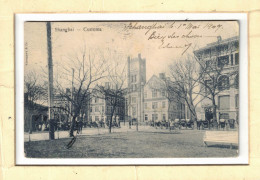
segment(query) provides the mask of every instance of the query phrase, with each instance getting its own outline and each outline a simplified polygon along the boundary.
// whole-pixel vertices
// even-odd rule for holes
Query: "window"
[[[132,115],[135,116],[136,116],[136,107],[132,107]]]
[[[95,106],[95,112],[99,112],[99,106]]]
[[[166,121],[166,116],[167,115],[163,114],[163,121]]]
[[[106,108],[108,114],[110,111],[110,107],[108,106]]]
[[[235,65],[238,65],[239,63],[239,54],[237,52],[235,55]]]
[[[235,107],[238,108],[239,108],[239,95],[237,93],[235,96]]]
[[[162,108],[165,108],[165,104],[166,104],[164,100],[162,103]]]
[[[163,97],[165,97],[165,93],[166,94],[164,90],[163,89],[162,93],[161,93]]]
[[[145,114],[145,121],[148,121],[148,116],[149,115]]]
[[[152,92],[152,96],[153,98],[157,97],[157,90],[153,90]]]
[[[132,75],[131,77],[131,81],[132,83],[136,82],[137,78],[136,79],[137,76],[136,75]]]
[[[218,67],[222,67],[228,65],[229,63],[229,56],[227,55],[225,56],[218,57]]]
[[[219,96],[219,110],[229,110],[230,108],[230,96],[228,95],[226,96]]]
[[[104,111],[104,106],[102,106],[102,114]]]
[[[208,94],[209,92],[209,88],[210,90],[213,86],[213,85],[211,80],[206,80],[205,83],[205,93]]]
[[[147,103],[144,104],[145,108],[146,110],[147,108]]]
[[[90,112],[92,112],[92,107],[90,107]]]
[[[233,65],[233,54],[231,54],[231,65]]]
[[[224,75],[222,76],[220,76],[218,80],[218,89],[220,90],[224,90],[229,89],[229,85],[230,87],[229,82],[229,77]]]
[[[98,98],[95,98],[95,103],[98,103]]]
[[[144,92],[144,98],[147,98],[147,92]]]
[[[132,103],[136,103],[136,97],[132,97]]]
[[[95,121],[99,121],[99,116],[95,116]]]
[[[136,91],[137,89],[137,84],[132,84],[131,87],[132,91]]]
[[[234,80],[234,86],[237,90],[239,87],[239,75],[236,75],[235,79]]]
[[[136,75],[132,75],[131,78],[131,82],[136,82]]]
[[[158,103],[157,102],[153,102],[152,104],[152,108],[155,109],[159,108],[158,107]]]

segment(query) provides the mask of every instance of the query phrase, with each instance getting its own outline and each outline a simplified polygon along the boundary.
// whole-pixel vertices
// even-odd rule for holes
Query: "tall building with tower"
[[[138,121],[138,123],[140,123],[145,120],[144,119],[144,107],[143,102],[144,104],[143,90],[144,86],[146,83],[146,59],[142,58],[140,53],[137,58],[134,58],[128,57],[128,93],[126,99],[126,105],[127,113],[129,120]]]

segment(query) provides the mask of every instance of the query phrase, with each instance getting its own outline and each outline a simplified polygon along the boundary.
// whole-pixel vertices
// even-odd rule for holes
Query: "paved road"
[[[31,134],[28,133],[24,133],[24,140],[25,142],[32,141],[38,141],[49,140],[49,133],[47,132],[35,132]],[[95,135],[108,133],[108,129],[102,128],[83,128],[82,133],[77,135],[80,135],[78,136],[85,135]],[[136,131],[136,126],[132,126],[130,130],[129,127],[130,126],[121,126],[121,128],[112,128],[112,132],[131,132]],[[55,139],[68,138],[69,136],[69,131],[56,131],[55,134]],[[139,130],[142,131],[157,131],[162,129],[158,129],[156,130],[155,128],[148,126],[139,126]],[[165,129],[164,130],[165,132]],[[76,135],[76,132],[75,133]]]

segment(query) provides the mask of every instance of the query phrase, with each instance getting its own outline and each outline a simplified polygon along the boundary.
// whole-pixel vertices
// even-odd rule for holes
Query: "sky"
[[[224,39],[239,35],[239,24],[235,21],[150,21],[146,22],[51,22],[52,32],[52,47],[54,70],[54,75],[61,73],[60,67],[72,60],[69,58],[85,49],[88,57],[94,57],[98,60],[101,56],[106,59],[111,60],[116,58],[120,62],[122,66],[126,63],[128,56],[135,58],[140,53],[142,57],[146,59],[147,82],[153,74],[157,75],[162,72],[167,72],[169,66],[175,61],[184,58],[189,54],[193,54],[193,51],[206,46],[208,43],[217,42],[217,36],[221,36]],[[25,74],[33,70],[40,73],[47,70],[47,43],[46,22],[25,22],[25,57],[24,61],[25,69]]]

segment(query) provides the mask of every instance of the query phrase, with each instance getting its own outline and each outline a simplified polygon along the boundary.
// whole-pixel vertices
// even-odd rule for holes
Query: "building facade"
[[[187,108],[185,108],[185,104],[175,96],[174,92],[170,92],[166,90],[165,78],[166,78],[164,73],[161,73],[158,78],[155,74],[146,83],[146,59],[142,58],[140,53],[137,58],[132,58],[128,57],[128,92],[126,96],[126,101],[125,110],[128,120],[133,121],[137,120],[139,124],[151,122],[165,121],[177,119],[183,119],[188,118],[187,112]],[[171,95],[170,101],[168,95]],[[176,98],[173,98],[174,95]]]
[[[145,83],[146,85],[146,59],[143,59],[140,53],[137,58],[132,58],[128,57],[128,82],[127,80],[128,86],[128,92],[126,98],[126,108],[127,112],[128,120],[136,120],[139,122],[143,122],[144,120],[144,108],[143,110],[144,104],[143,90]]]
[[[119,121],[124,121],[125,119],[125,98],[123,95],[117,97],[117,101],[116,105],[111,103],[112,101],[109,99],[112,98],[108,95],[104,95],[104,94],[94,90],[92,93],[92,97],[89,104],[89,118],[88,118],[90,122],[103,122],[106,124],[108,124],[108,122],[112,115],[113,114],[113,120],[115,122],[119,123]],[[106,83],[106,88],[111,88],[109,85],[109,83]],[[114,107],[114,114],[112,111]]]
[[[217,82],[217,90],[215,100],[217,107],[217,120],[224,119],[231,119],[238,120],[239,102],[239,75],[238,71],[239,67],[239,37],[238,36],[223,40],[219,36],[217,42],[212,43],[207,45],[207,46],[196,51],[194,53],[198,60],[206,64],[206,66],[215,68],[208,68],[209,73],[208,77],[213,75],[218,77]],[[204,111],[201,115],[202,119],[212,119],[212,102],[206,98],[201,102],[201,106]],[[207,84],[212,86],[212,78],[209,78]],[[203,93],[207,96],[207,90],[208,89],[204,88]],[[219,74],[215,73],[218,72]]]
[[[178,98],[174,91],[169,91],[169,88],[166,88],[166,83],[170,81],[169,78],[167,81],[164,73],[160,73],[158,78],[156,75],[153,75],[145,85],[144,88],[144,121],[147,122],[160,122],[164,121],[168,122],[168,120],[183,119],[184,119],[188,118],[188,114],[187,114],[184,102],[182,102],[182,100]]]

